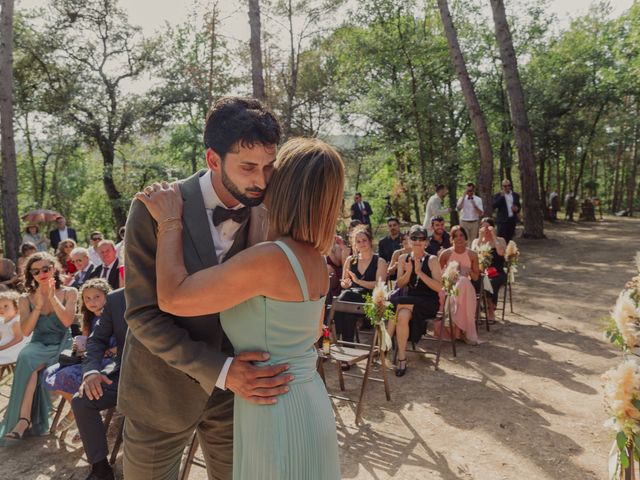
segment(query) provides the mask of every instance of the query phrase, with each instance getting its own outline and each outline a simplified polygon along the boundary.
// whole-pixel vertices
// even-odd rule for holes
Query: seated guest
[[[120,278],[119,261],[114,242],[110,240],[103,240],[98,243],[97,250],[101,260],[101,264],[94,269],[89,278],[105,278],[114,290],[120,287]]]
[[[390,217],[387,221],[389,235],[380,240],[378,247],[378,252],[379,256],[389,263],[394,252],[397,250],[402,248],[401,243],[401,238],[399,220],[394,217]]]
[[[20,296],[18,292],[12,291],[0,292],[0,365],[6,365],[16,362],[19,352],[25,347],[29,339],[23,335],[20,326],[20,320],[18,303]]]
[[[27,293],[19,299],[20,322],[23,335],[27,336],[33,334],[30,342],[22,349],[17,358],[10,398],[0,430],[4,442],[14,442],[22,439],[26,431],[30,430],[33,435],[42,435],[47,433],[50,423],[51,400],[42,382],[38,382],[38,375],[41,370],[57,362],[61,351],[71,346],[70,325],[74,322],[77,298],[77,290],[62,285],[61,276],[61,268],[54,256],[44,252],[39,252],[29,257],[25,266],[24,283]]]
[[[389,322],[387,328],[390,336],[396,333],[398,349],[398,367],[395,372],[397,377],[403,376],[406,372],[406,347],[408,339],[416,343],[424,333],[427,319],[435,317],[439,309],[439,293],[442,288],[441,279],[441,270],[436,256],[424,252],[427,239],[427,232],[422,225],[414,225],[411,229],[409,234],[411,253],[401,255],[398,264],[397,287],[406,289],[406,294],[396,298],[394,302],[396,306],[396,322]]]
[[[83,376],[82,385],[72,401],[72,407],[88,461],[93,466],[87,480],[110,480],[114,478],[113,472],[107,460],[108,448],[105,428],[99,412],[116,406],[120,364],[127,331],[127,325],[124,318],[125,310],[125,298],[123,288],[109,294],[102,314],[91,336],[88,340],[86,354],[82,364]],[[105,366],[103,360],[107,352],[111,351],[112,340],[115,336],[116,352],[112,362]]]
[[[394,251],[389,262],[387,270],[388,280],[397,280],[397,274],[398,260],[402,254],[406,254],[411,252],[411,247],[409,241],[409,236],[402,233],[400,235],[401,244],[401,248]]]
[[[461,226],[453,226],[450,235],[454,246],[443,251],[438,258],[443,272],[448,263],[454,261],[458,263],[459,278],[457,283],[458,295],[450,299],[450,308],[456,332],[451,332],[454,338],[458,338],[458,329],[464,333],[463,339],[467,343],[474,345],[479,344],[475,321],[476,313],[476,292],[472,282],[479,279],[480,274],[477,254],[466,247],[467,233]]]
[[[89,237],[90,241],[90,245],[88,249],[89,258],[91,263],[96,266],[101,264],[101,260],[99,255],[97,251],[97,246],[104,238],[101,232],[97,231],[93,231]]]
[[[38,251],[47,251],[48,245],[47,239],[42,235],[39,234],[39,228],[37,224],[28,224],[25,233],[22,238],[22,243],[32,243],[37,250]]]
[[[431,223],[433,233],[429,238],[426,250],[429,254],[438,256],[441,251],[451,247],[450,236],[445,230],[445,219],[441,216],[436,216],[432,218]]]
[[[124,261],[124,244],[125,246],[124,240],[126,228],[123,225],[118,231],[118,241],[115,245],[116,251],[117,251],[117,255],[120,261],[120,264],[123,265]]]
[[[501,286],[505,284],[507,280],[507,276],[504,269],[506,242],[503,238],[497,236],[494,219],[486,217],[481,220],[479,233],[479,237],[472,242],[472,249],[476,250],[481,246],[487,244],[491,246],[492,262],[485,272],[490,281],[493,292],[488,292],[487,305],[487,320],[490,322],[495,322],[495,310],[498,299],[498,293]]]
[[[23,277],[24,275],[23,268],[26,261],[29,256],[37,252],[37,250],[34,244],[29,242],[24,242],[20,247],[20,255],[17,260],[16,270],[19,277]]]
[[[60,265],[63,269],[63,273],[66,274],[67,281],[71,282],[73,275],[77,271],[75,266],[71,260],[71,256],[70,255],[73,249],[76,248],[76,242],[72,239],[67,239],[59,242],[57,251],[56,252],[56,256]]]
[[[3,290],[14,289],[19,289],[19,279],[18,275],[16,271],[16,266],[13,261],[7,258],[0,258],[0,287],[3,287]]]
[[[74,338],[73,347],[77,355],[81,356],[84,352],[86,347],[85,342],[95,328],[96,323],[99,319],[105,304],[107,295],[111,290],[109,284],[103,279],[91,279],[84,284],[80,293],[80,311],[82,316],[81,327],[82,336]],[[65,366],[56,363],[45,370],[43,376],[46,389],[57,393],[70,403],[74,394],[78,391],[82,382],[82,365],[79,363],[75,365]],[[64,419],[60,422],[58,430],[63,431],[67,430],[74,425],[74,416],[71,410]],[[111,362],[111,358],[104,358],[105,365]]]
[[[330,293],[327,297],[327,303],[331,303],[332,298],[339,295],[341,291],[340,283],[342,276],[343,266],[349,254],[349,250],[344,241],[340,235],[335,235],[334,239],[334,243],[330,252],[326,257],[327,266],[329,275],[330,285]]]
[[[72,281],[71,286],[78,289],[90,278],[95,266],[90,262],[88,250],[82,247],[76,247],[70,254],[72,263],[74,264],[77,270]]]
[[[370,294],[378,281],[385,282],[387,269],[386,262],[373,252],[372,236],[367,225],[359,225],[353,230],[354,254],[348,257],[343,267],[341,286],[344,290],[339,296],[339,300],[354,302],[364,302],[364,295]],[[337,311],[334,317],[337,335],[342,337],[343,341],[354,342],[355,326],[358,316]]]

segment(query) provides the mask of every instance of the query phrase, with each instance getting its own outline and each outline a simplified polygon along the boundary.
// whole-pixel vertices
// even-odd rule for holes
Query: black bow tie
[[[234,210],[225,208],[220,206],[216,206],[212,213],[212,219],[215,227],[216,226],[225,221],[230,219],[237,223],[243,223],[247,219],[250,214],[250,209],[246,207]]]

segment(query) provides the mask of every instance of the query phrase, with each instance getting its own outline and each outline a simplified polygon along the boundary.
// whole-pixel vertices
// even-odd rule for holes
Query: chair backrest
[[[337,296],[332,299],[332,304],[327,308],[330,308],[329,321],[329,327],[331,335],[331,343],[335,344],[337,340],[337,335],[335,327],[334,317],[336,312],[340,312],[360,315],[364,315],[364,303],[345,301],[339,300]]]

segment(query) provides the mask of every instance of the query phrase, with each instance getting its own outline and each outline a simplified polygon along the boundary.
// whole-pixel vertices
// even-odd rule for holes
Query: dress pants
[[[80,398],[76,392],[71,403],[77,425],[88,461],[92,465],[107,458],[108,450],[106,432],[100,412],[116,406],[117,399],[118,379],[118,375],[115,375],[112,379],[112,384],[102,384],[103,392],[102,397],[96,400],[91,400],[85,395]]]
[[[232,479],[233,453],[233,405],[234,397],[232,392],[216,389],[210,398],[201,416],[195,424],[180,432],[166,432],[126,417],[123,437],[124,451],[124,479],[129,480],[178,480],[181,458],[186,446],[191,442],[194,430],[196,432],[207,467],[208,478],[216,480],[228,480]],[[154,405],[148,405],[151,410]]]
[[[515,215],[512,217],[508,218],[508,220],[497,224],[497,232],[498,236],[504,238],[507,244],[511,240],[512,240],[515,234],[517,218]]]
[[[478,238],[479,226],[479,220],[472,221],[462,220],[461,219],[460,224],[465,230],[468,236],[467,244],[469,248],[474,239]]]

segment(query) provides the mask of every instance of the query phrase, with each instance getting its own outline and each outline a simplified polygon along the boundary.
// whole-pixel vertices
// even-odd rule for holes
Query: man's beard
[[[225,169],[223,164],[221,171],[221,179],[224,186],[234,198],[244,205],[248,207],[254,207],[259,205],[263,202],[265,191],[261,189],[248,189],[249,192],[261,193],[261,197],[251,197],[244,194],[239,189],[231,180],[226,174]]]

